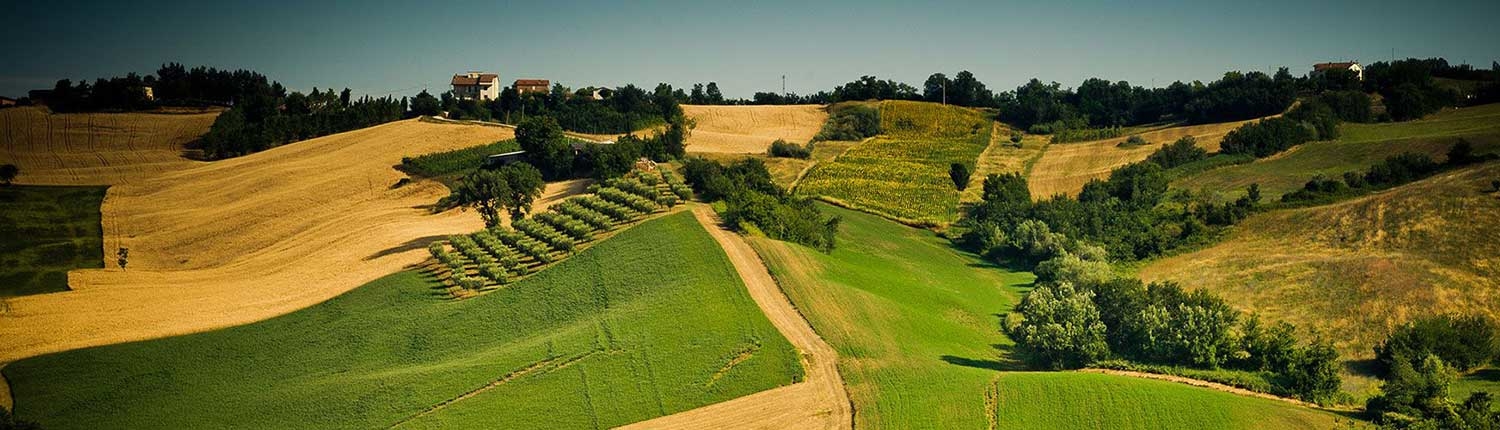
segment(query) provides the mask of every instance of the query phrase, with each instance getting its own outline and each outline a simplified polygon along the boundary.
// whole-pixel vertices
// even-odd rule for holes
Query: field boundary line
[[[1148,379],[1171,382],[1219,391],[1242,396],[1259,398],[1284,402],[1315,409],[1330,410],[1316,404],[1292,398],[1277,396],[1272,394],[1260,392],[1204,380],[1180,376],[1160,374],[1145,372],[1095,368],[1078,369],[1082,373],[1092,373]]]
[[[539,371],[544,374],[565,368],[572,364],[605,351],[604,349],[596,349],[565,359],[561,356],[552,357],[533,363],[521,369],[510,372],[495,380],[481,387],[471,390],[451,399],[449,399],[429,407],[418,413],[401,420],[387,428],[395,428],[412,421],[439,411],[453,404],[473,397],[517,379],[530,375]]]

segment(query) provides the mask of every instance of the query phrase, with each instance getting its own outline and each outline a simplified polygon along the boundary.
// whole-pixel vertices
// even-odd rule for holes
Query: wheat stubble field
[[[0,110],[0,159],[15,163],[22,170],[17,182],[40,185],[101,185],[125,183],[156,174],[202,164],[183,157],[185,146],[207,132],[217,116],[217,112],[171,114],[143,113],[85,113],[51,114],[41,108],[24,107]]]
[[[1045,198],[1060,194],[1073,195],[1078,193],[1089,180],[1107,178],[1112,170],[1131,163],[1141,161],[1163,145],[1191,135],[1196,139],[1199,146],[1211,152],[1217,151],[1224,136],[1233,130],[1255,120],[1174,127],[1137,134],[1150,144],[1132,147],[1117,147],[1129,136],[1088,142],[1054,144],[1047,146],[1040,159],[1036,161],[1028,181],[1032,196],[1036,198]]]
[[[774,140],[783,139],[789,142],[806,143],[817,133],[828,116],[822,105],[742,106],[716,106],[682,105],[683,113],[696,124],[689,137],[687,151],[698,153],[765,153]]]
[[[393,188],[403,174],[392,168],[402,157],[483,144],[511,137],[510,128],[442,125],[407,120],[306,141],[246,156],[134,180],[110,188],[102,208],[106,269],[80,270],[69,273],[71,291],[8,299],[8,310],[0,315],[0,362],[65,350],[202,331],[258,321],[315,304],[424,259],[426,241],[448,234],[475,230],[482,225],[475,213],[454,211],[433,215],[426,207],[449,192],[437,182],[421,181]],[[541,202],[543,206],[563,194],[581,191],[581,182],[551,184]],[[130,248],[127,268],[122,270],[113,258],[118,247]]]

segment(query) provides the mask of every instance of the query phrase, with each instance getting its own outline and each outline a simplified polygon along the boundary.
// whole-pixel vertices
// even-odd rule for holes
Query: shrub
[[[809,143],[805,146],[789,143],[781,139],[777,139],[770,146],[768,153],[771,157],[793,158],[806,159],[810,157],[812,153],[814,143]]]
[[[1417,319],[1400,326],[1384,341],[1375,347],[1376,358],[1382,372],[1388,374],[1399,360],[1418,360],[1430,354],[1436,356],[1460,371],[1466,371],[1483,365],[1500,356],[1500,330],[1494,321],[1482,316],[1464,316],[1444,315]]]
[[[880,114],[877,109],[859,104],[837,104],[830,107],[830,116],[818,134],[814,137],[813,141],[856,141],[880,134]]]
[[[1155,163],[1166,169],[1172,168],[1208,158],[1208,151],[1197,146],[1195,138],[1191,136],[1186,136],[1172,143],[1164,146],[1147,157],[1147,161]]]
[[[502,285],[506,284],[510,281],[510,277],[508,273],[498,265],[494,264],[487,264],[479,266],[479,271],[482,276],[489,279],[495,283]]]
[[[1291,118],[1279,117],[1245,125],[1228,133],[1222,141],[1220,152],[1227,154],[1249,154],[1259,158],[1266,157],[1314,139],[1316,135],[1314,130]]]
[[[962,191],[966,189],[971,176],[970,169],[965,165],[961,163],[951,163],[950,168],[949,175],[955,186],[958,191]]]
[[[1142,138],[1138,135],[1131,135],[1124,141],[1117,145],[1121,147],[1131,147],[1144,146],[1150,144],[1146,140]]]
[[[1018,132],[1013,132],[1010,136],[1010,140],[1012,143],[1019,144],[1023,141],[1023,134],[1017,131]]]

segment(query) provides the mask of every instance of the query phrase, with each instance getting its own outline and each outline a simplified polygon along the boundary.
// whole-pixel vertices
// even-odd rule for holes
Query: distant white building
[[[454,75],[451,82],[454,97],[460,100],[477,100],[484,101],[498,99],[500,91],[499,75],[472,71],[465,74]]]
[[[1363,70],[1359,63],[1351,61],[1349,62],[1339,62],[1319,63],[1314,65],[1310,75],[1314,77],[1320,76],[1330,70],[1347,70],[1355,73],[1359,80],[1363,80]]]

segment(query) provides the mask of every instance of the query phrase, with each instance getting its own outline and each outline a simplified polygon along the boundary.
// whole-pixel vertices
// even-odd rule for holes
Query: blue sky
[[[1487,67],[1500,56],[1500,2],[1286,1],[999,2],[768,1],[624,2],[566,1],[433,3],[405,1],[315,2],[276,1],[168,2],[91,2],[6,0],[0,10],[0,95],[20,96],[28,89],[51,87],[54,81],[151,72],[164,62],[254,69],[296,90],[348,86],[357,93],[410,95],[424,88],[442,91],[452,73],[473,70],[498,72],[506,82],[516,78],[545,78],[571,86],[669,83],[679,87],[715,80],[730,98],[779,88],[784,73],[789,91],[806,93],[829,88],[866,74],[918,84],[930,73],[969,70],[995,90],[1011,89],[1033,77],[1074,86],[1089,76],[1128,81],[1138,85],[1164,85],[1174,80],[1213,80],[1227,70],[1260,70],[1286,65],[1300,76],[1313,62],[1350,59],[1368,63],[1396,56],[1442,57]]]

